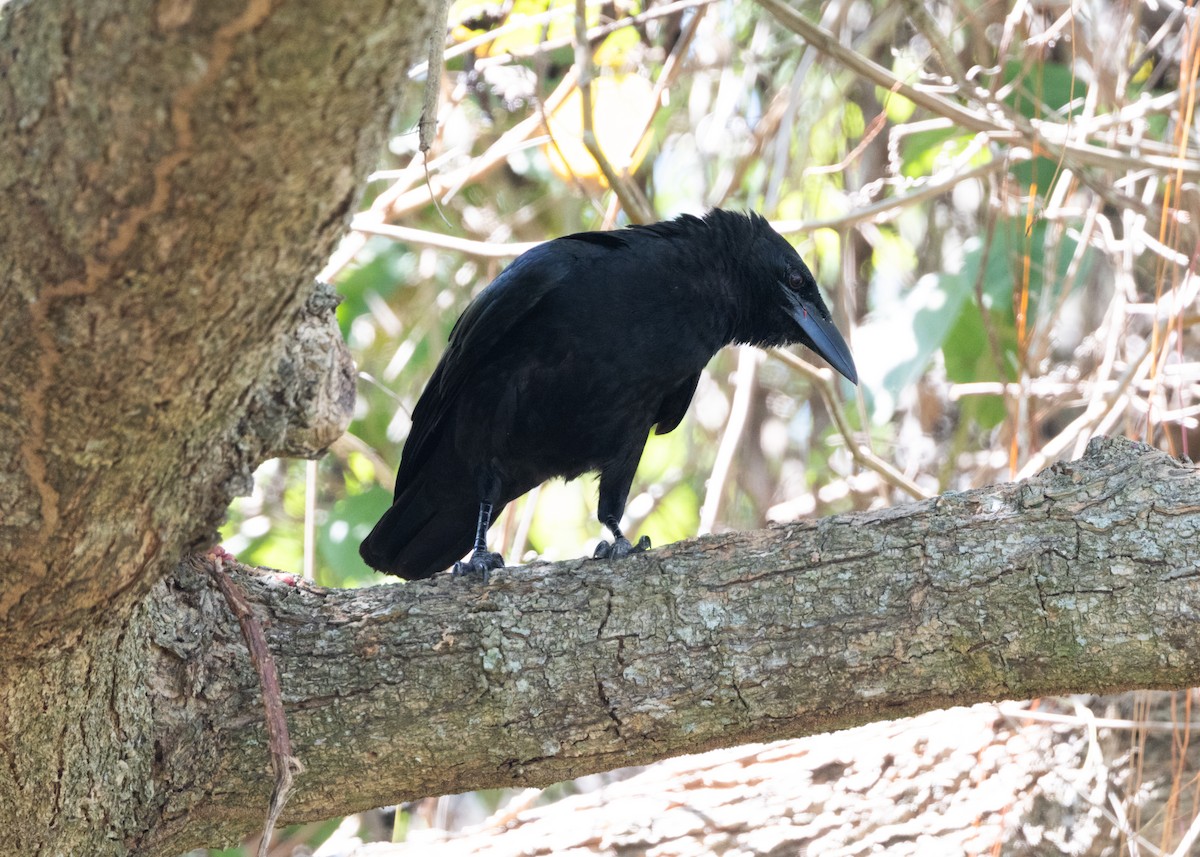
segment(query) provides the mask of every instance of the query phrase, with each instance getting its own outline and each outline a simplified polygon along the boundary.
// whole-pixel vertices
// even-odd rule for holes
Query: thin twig
[[[697,535],[705,535],[713,532],[732,467],[733,460],[739,446],[753,399],[759,351],[748,346],[741,346],[739,350],[734,393],[729,417],[720,441],[715,461],[708,482],[704,501],[700,511],[700,519]]]
[[[390,238],[401,242],[439,248],[481,258],[498,259],[513,258],[539,245],[542,242],[490,242],[461,238],[404,226],[383,224],[364,218],[355,218],[351,223],[351,229],[367,234]]]
[[[528,546],[528,539],[535,511],[537,507],[542,488],[540,484],[530,491],[524,499],[509,553],[509,562],[513,565],[520,564]]]
[[[303,537],[303,578],[310,583],[315,580],[316,548],[317,487],[318,481],[318,462],[314,459],[310,459],[305,462],[305,495]]]
[[[274,775],[274,783],[258,853],[259,857],[266,857],[270,846],[271,836],[290,794],[295,776],[303,771],[303,766],[293,754],[282,698],[278,672],[261,625],[239,587],[233,582],[225,568],[225,552],[218,548],[207,555],[207,570],[215,581],[239,624],[248,649],[251,662],[258,675],[262,692],[271,765]]]
[[[856,207],[842,216],[815,220],[780,220],[772,222],[772,227],[782,234],[813,231],[821,228],[840,229],[866,222],[875,223],[884,221],[891,216],[897,216],[919,202],[945,194],[962,182],[986,176],[999,171],[1006,166],[1003,159],[998,158],[961,173],[952,174],[941,180],[915,183],[916,190],[866,206]],[[1031,155],[1024,151],[1012,152],[1008,162],[1029,160]]]
[[[857,75],[906,98],[938,115],[945,116],[968,130],[988,132],[1011,131],[1011,128],[1003,128],[985,114],[969,109],[941,96],[904,82],[889,70],[842,44],[837,37],[819,25],[812,23],[798,11],[780,0],[756,0],[788,29],[801,37],[808,45],[839,62]]]
[[[422,176],[424,170],[414,157],[413,166],[400,172],[400,178],[376,198],[369,210],[356,216],[354,229],[319,275],[323,280],[331,280],[347,265],[366,244],[367,236],[363,230],[371,226],[378,227],[404,216],[471,182],[478,181],[506,162],[511,153],[527,145],[527,141],[544,128],[541,114],[527,118],[503,134],[483,153],[458,170],[442,175],[432,175],[423,187],[413,189],[414,182]],[[573,69],[568,71],[545,102],[546,111],[551,111],[559,105],[574,88],[575,74]]]
[[[809,21],[799,12],[780,0],[756,0],[785,26],[817,50],[838,61],[853,73],[902,96],[935,114],[946,117],[965,129],[987,133],[993,141],[1039,148],[1056,159],[1065,155],[1075,163],[1115,170],[1150,168],[1160,173],[1176,175],[1191,180],[1200,179],[1200,161],[1186,158],[1120,151],[1076,139],[1081,133],[1066,124],[1028,119],[1014,114],[1004,115],[998,112],[998,99],[986,99],[987,111],[975,110],[957,103],[935,92],[905,83],[890,71],[844,45],[832,33]],[[987,93],[980,93],[981,100]]]
[[[850,453],[859,464],[876,473],[894,487],[905,492],[916,499],[930,499],[933,495],[923,489],[892,465],[861,446],[857,441],[834,394],[834,376],[831,370],[815,367],[788,351],[778,348],[772,348],[769,353],[790,367],[799,371],[810,379],[823,399],[830,414]]]
[[[471,159],[463,168],[447,173],[433,176],[429,186],[407,190],[395,195],[389,194],[380,206],[372,205],[371,211],[381,222],[394,221],[430,203],[433,198],[441,198],[450,191],[481,179],[505,163],[512,152],[522,147],[526,140],[543,129],[542,115],[536,114],[522,121],[499,137],[484,153]],[[568,71],[545,102],[546,113],[553,112],[575,87],[576,75],[573,69]]]
[[[1200,729],[1200,722],[1180,723],[1175,721],[1113,718],[1083,718],[1078,715],[1066,714],[1022,708],[1020,703],[999,703],[998,708],[1000,714],[1014,722],[1025,720],[1082,727],[1094,727],[1100,729],[1125,730],[1144,730],[1154,732],[1174,732],[1184,727]]]
[[[663,95],[678,79],[683,69],[684,62],[706,13],[708,6],[701,4],[677,39],[671,52],[667,57],[655,84],[650,101],[652,106],[639,135],[638,147],[640,147],[646,135],[650,133],[652,124],[663,104]]]
[[[511,32],[550,22],[556,18],[572,14],[573,10],[567,6],[558,6],[543,13],[522,17],[447,49],[445,57],[449,59],[468,53]],[[606,24],[595,26],[587,31],[588,40],[594,44],[617,31],[655,19],[668,16],[693,8],[703,8],[713,4],[718,0],[679,0],[654,7],[636,15],[625,17]],[[524,49],[513,49],[502,55],[491,56],[477,60],[476,67],[481,68],[533,57],[571,45],[574,37],[556,39],[548,39]],[[410,77],[416,77],[423,73],[423,63],[410,70]],[[602,7],[604,3],[589,3],[589,8]]]
[[[656,219],[649,205],[636,190],[626,176],[617,173],[602,150],[595,135],[591,86],[595,76],[591,47],[587,33],[585,0],[576,0],[576,33],[575,60],[582,110],[582,141],[599,168],[629,217],[634,223],[649,223]]]
[[[1021,469],[1013,476],[1014,480],[1030,478],[1055,460],[1075,441],[1085,442],[1092,434],[1092,429],[1118,407],[1123,410],[1128,387],[1137,380],[1144,378],[1149,371],[1152,350],[1148,344],[1139,359],[1135,360],[1121,377],[1114,392],[1110,397],[1093,400],[1086,411],[1029,458]]]
[[[957,82],[961,84],[967,81],[966,73],[959,61],[957,54],[940,30],[927,8],[921,0],[901,0],[901,4],[910,20],[927,40],[947,73]]]
[[[419,143],[419,151],[424,155],[431,149],[436,130],[441,81],[442,77],[444,52],[450,0],[437,0],[436,8],[429,41],[426,81],[424,86],[422,110],[418,125]]]

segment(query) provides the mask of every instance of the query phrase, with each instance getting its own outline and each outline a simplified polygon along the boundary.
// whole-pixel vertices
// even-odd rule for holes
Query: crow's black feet
[[[593,555],[594,559],[618,559],[634,553],[646,552],[652,546],[648,536],[643,535],[635,545],[631,544],[629,540],[621,536],[612,543],[603,540],[598,543]]]
[[[504,564],[503,557],[498,553],[476,550],[468,560],[456,562],[451,575],[473,581],[478,581],[486,584],[490,578],[490,572],[494,569],[502,568]]]

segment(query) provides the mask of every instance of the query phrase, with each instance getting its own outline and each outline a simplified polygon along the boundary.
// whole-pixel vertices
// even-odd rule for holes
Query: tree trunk
[[[92,854],[134,852],[146,841],[166,841],[188,821],[168,816],[176,787],[153,739],[167,701],[189,685],[157,686],[145,624],[154,596],[150,594],[188,550],[211,545],[231,497],[247,488],[254,467],[275,451],[314,453],[344,429],[353,403],[353,368],[333,320],[331,295],[312,283],[354,207],[365,174],[377,161],[406,70],[423,51],[431,9],[379,0],[341,4],[295,0],[11,1],[0,3],[0,404],[0,840],[11,853]],[[222,790],[217,780],[192,782],[185,792]]]
[[[83,641],[101,615],[115,624],[188,549],[210,545],[230,499],[247,486],[254,467],[272,452],[295,445],[317,397],[341,404],[330,431],[348,419],[353,396],[348,354],[327,337],[297,336],[298,330],[332,329],[331,304],[312,283],[352,211],[365,174],[378,158],[404,73],[429,29],[421,6],[373,1],[350,4],[264,0],[198,3],[185,0],[131,3],[39,1],[5,3],[0,23],[0,210],[3,290],[0,294],[0,428],[0,557],[0,636],[31,656]],[[327,368],[328,380],[301,375],[310,355]]]

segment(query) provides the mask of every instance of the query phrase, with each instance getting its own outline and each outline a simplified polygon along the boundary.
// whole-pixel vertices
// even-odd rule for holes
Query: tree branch
[[[1081,461],[1056,466],[1033,479],[884,510],[684,542],[614,564],[580,560],[501,571],[487,587],[473,587],[449,578],[353,591],[328,591],[251,573],[238,576],[276,656],[295,749],[305,766],[284,819],[298,821],[429,795],[500,786],[534,785],[714,747],[806,734],[976,701],[1143,687],[1178,688],[1200,683],[1200,641],[1193,628],[1200,606],[1200,567],[1193,534],[1200,525],[1200,481],[1195,468],[1146,446],[1122,440],[1096,440]],[[182,566],[145,607],[157,649],[150,687],[188,689],[187,694],[153,703],[178,715],[163,719],[155,745],[172,749],[159,762],[167,781],[218,782],[221,790],[172,790],[176,815],[194,822],[168,838],[175,851],[255,828],[271,784],[263,769],[261,718],[247,715],[258,685],[236,628],[209,580]],[[212,819],[211,828],[197,829],[196,817]]]

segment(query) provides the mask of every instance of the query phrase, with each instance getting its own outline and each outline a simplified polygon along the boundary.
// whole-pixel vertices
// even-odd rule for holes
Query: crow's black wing
[[[561,238],[538,246],[517,258],[469,304],[452,329],[447,348],[414,409],[412,427],[404,449],[396,480],[396,498],[419,473],[436,446],[443,430],[445,417],[456,402],[464,384],[484,361],[488,360],[500,342],[514,331],[550,292],[574,281],[585,256],[595,255],[595,251],[577,252]],[[584,243],[608,250],[619,246],[615,242],[590,241]]]
[[[668,433],[677,427],[685,415],[695,392],[701,373],[696,373],[667,393],[664,397],[660,405],[654,421],[657,425],[654,434],[661,435]]]

